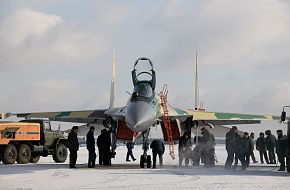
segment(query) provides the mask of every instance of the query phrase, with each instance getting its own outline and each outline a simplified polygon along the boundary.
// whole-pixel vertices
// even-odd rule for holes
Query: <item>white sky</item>
[[[83,1],[79,0],[43,1],[32,0],[28,1],[0,0],[0,79],[1,83],[0,112],[58,111],[108,108],[113,49],[117,51],[117,71],[116,104],[123,107],[129,95],[125,93],[132,90],[131,73],[135,60],[141,56],[149,57],[153,61],[157,75],[157,93],[162,89],[163,84],[167,83],[169,90],[168,98],[172,106],[194,108],[194,72],[195,50],[199,51],[200,84],[201,98],[205,103],[206,110],[213,111],[251,113],[280,115],[282,105],[290,104],[290,3],[285,0],[245,0],[167,1],[158,0],[142,2],[138,1]]]

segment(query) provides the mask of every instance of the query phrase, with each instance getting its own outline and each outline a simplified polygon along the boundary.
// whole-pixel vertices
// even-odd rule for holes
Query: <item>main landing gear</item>
[[[143,140],[143,148],[142,146],[143,151],[143,155],[140,156],[140,168],[145,168],[145,163],[147,168],[151,168],[151,156],[146,154],[149,149],[149,142],[148,137],[150,129],[149,129],[146,131],[142,132]]]

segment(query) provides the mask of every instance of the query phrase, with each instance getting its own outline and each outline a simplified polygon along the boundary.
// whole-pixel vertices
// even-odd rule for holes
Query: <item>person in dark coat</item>
[[[256,144],[256,149],[259,151],[261,164],[264,164],[263,156],[264,157],[267,164],[269,164],[269,162],[266,150],[267,150],[266,147],[264,133],[260,133],[260,137],[257,139]]]
[[[283,135],[283,134],[282,130],[277,130],[277,134],[278,138],[276,146],[276,151],[278,158],[279,163],[280,161],[280,167],[278,171],[285,171],[285,160],[286,156],[287,140],[287,136]]]
[[[101,133],[98,137],[97,140],[97,144],[99,155],[99,165],[103,165],[103,156],[104,158],[103,149],[103,145],[102,145],[104,134],[106,130],[107,129],[103,129],[102,131],[101,129]]]
[[[204,166],[207,167],[213,167],[215,164],[215,146],[216,144],[214,135],[210,133],[208,129],[204,128],[202,128],[201,131],[202,131],[201,133],[203,136],[201,141],[204,142]]]
[[[226,145],[227,157],[225,165],[225,169],[231,169],[233,161],[235,155],[236,143],[237,128],[237,126],[232,126],[231,130],[226,133],[226,139],[225,143]]]
[[[111,165],[111,151],[110,153],[111,145],[111,130],[106,130],[104,134],[104,139],[102,140],[104,140],[103,144],[104,154],[104,165]]]
[[[103,129],[97,140],[97,144],[99,151],[99,164],[102,165],[111,165],[110,151],[111,143],[111,139],[110,135],[111,131],[109,130]]]
[[[129,162],[130,160],[129,159],[129,155],[131,157],[133,161],[137,160],[135,159],[133,153],[134,143],[130,141],[131,142],[128,142],[126,143],[127,151],[126,161]]]
[[[78,130],[79,129],[78,126],[73,126],[72,130],[71,131],[68,136],[68,146],[70,153],[69,168],[76,168],[77,154],[78,149],[79,151],[79,144],[77,136]]]
[[[111,165],[110,146],[111,148],[111,138],[110,136],[111,130],[102,129],[101,134],[98,138],[97,140],[97,144],[99,149],[99,156],[102,158],[99,158],[99,161],[100,165]]]
[[[275,153],[274,149],[275,151],[276,141],[277,141],[275,136],[271,134],[271,130],[266,130],[265,133],[267,136],[265,139],[266,147],[268,151],[268,155],[270,163],[271,164],[276,164]]]
[[[95,150],[95,140],[94,135],[95,127],[93,126],[91,126],[89,131],[88,132],[86,137],[86,141],[87,149],[89,153],[88,164],[88,168],[94,168],[95,166],[96,155]]]
[[[253,163],[257,163],[254,153],[255,142],[254,141],[254,133],[251,133],[249,137],[251,143],[250,148],[250,153],[249,153],[251,158],[252,158]]]
[[[237,139],[236,143],[237,147],[237,151],[236,149],[238,159],[239,159],[242,165],[241,171],[242,170],[246,170],[247,167],[249,162],[250,142],[249,137],[247,132],[245,132],[243,136],[244,137],[238,138]],[[237,165],[235,165],[234,169],[235,169]]]
[[[193,141],[194,143],[195,144],[196,144],[192,151],[190,155],[190,158],[192,161],[193,166],[199,166],[201,161],[203,164],[205,161],[205,150],[204,152],[206,146],[206,142],[202,141],[204,140],[203,136],[195,136]]]
[[[185,160],[185,166],[188,166],[189,162],[189,158],[191,150],[191,144],[189,136],[187,132],[185,132],[184,135],[179,138],[179,144],[178,148],[179,154],[179,166],[183,166],[182,165],[183,160]]]
[[[163,164],[163,156],[165,149],[164,143],[160,140],[153,140],[150,146],[151,150],[152,148],[153,160],[153,168],[156,168],[156,158],[158,154],[159,160],[159,165],[162,166]]]
[[[232,168],[233,170],[237,170],[236,169],[238,165],[239,160],[240,144],[241,138],[242,138],[238,132],[237,132],[235,136],[235,141],[234,156],[234,164]]]

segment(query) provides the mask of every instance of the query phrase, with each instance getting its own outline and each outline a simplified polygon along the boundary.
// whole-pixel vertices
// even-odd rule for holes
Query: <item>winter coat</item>
[[[277,141],[275,136],[271,134],[269,134],[265,139],[266,146],[268,150],[270,150],[274,149],[276,145],[276,141]]]
[[[78,140],[77,135],[75,132],[71,131],[68,136],[68,147],[70,151],[78,151],[79,149],[79,144]]]
[[[90,130],[87,134],[86,139],[87,150],[95,150],[95,143],[94,132]]]
[[[159,140],[153,140],[150,146],[150,148],[151,148],[153,152],[161,153],[163,154],[165,150],[165,147],[163,142]]]
[[[209,133],[208,129],[204,129],[202,132],[203,135],[202,140],[204,142],[207,149],[215,149],[216,141],[215,143],[215,138],[213,134]]]
[[[187,138],[186,140],[185,136],[183,136],[179,138],[179,145],[178,147],[179,151],[186,151],[190,149],[191,149],[191,143],[190,138]]]
[[[259,137],[256,142],[256,148],[258,151],[262,151],[263,152],[267,150],[266,147],[265,138],[263,137]]]
[[[237,148],[236,152],[238,153],[245,154],[250,152],[251,144],[250,139],[247,137],[242,137],[238,139],[237,142]]]
[[[109,150],[111,145],[111,142],[110,131],[106,131],[108,132],[105,132],[102,134],[98,136],[97,141],[97,145],[99,149],[105,150]]]
[[[251,137],[249,137],[250,143],[250,150],[253,151],[254,149],[254,147],[255,143],[253,138]]]
[[[231,130],[227,132],[226,135],[226,150],[231,152],[235,151],[236,145],[236,136],[237,132],[236,134],[233,130]]]
[[[278,139],[276,145],[276,153],[279,155],[285,155],[287,146],[287,136],[283,135],[279,136],[278,135]]]

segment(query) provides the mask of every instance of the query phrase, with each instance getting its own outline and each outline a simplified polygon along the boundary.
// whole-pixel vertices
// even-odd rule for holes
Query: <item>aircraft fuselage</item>
[[[159,97],[154,94],[150,97],[145,97],[138,95],[134,94],[136,92],[134,92],[129,102],[127,104],[125,110],[125,116],[127,125],[132,131],[141,132],[146,130],[151,126],[155,124],[156,124],[159,113],[160,104],[159,103]]]
[[[159,113],[160,107],[159,98],[154,92],[156,80],[155,77],[155,72],[153,69],[153,65],[151,61],[147,58],[140,58],[135,62],[134,69],[132,72],[132,79],[134,86],[133,92],[130,99],[127,104],[125,110],[125,118],[127,125],[132,131],[141,132],[145,131],[152,125],[156,124]],[[148,61],[152,69],[148,72],[142,71],[138,74],[135,69],[137,65],[140,60],[144,61]],[[150,76],[151,78],[147,80],[140,80],[137,78],[144,74]]]

